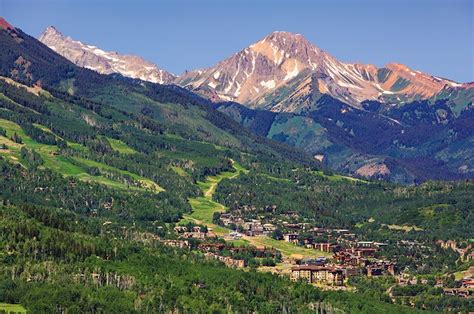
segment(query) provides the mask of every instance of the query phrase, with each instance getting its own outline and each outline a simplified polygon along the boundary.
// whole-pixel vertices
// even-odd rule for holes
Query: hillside
[[[386,110],[379,102],[363,102],[364,109],[355,108],[328,96],[322,96],[311,111],[302,114],[270,112],[250,109],[231,102],[214,104],[217,108],[257,134],[301,149],[309,153],[327,167],[353,176],[387,180],[404,184],[420,183],[429,180],[444,180],[472,178],[474,174],[473,128],[474,122],[473,107],[467,107],[456,116],[448,102],[444,100],[438,100],[432,103],[428,101],[419,101]]]

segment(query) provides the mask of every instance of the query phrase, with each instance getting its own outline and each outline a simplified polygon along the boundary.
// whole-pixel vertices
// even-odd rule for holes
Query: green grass
[[[275,177],[264,173],[260,173],[257,175],[259,175],[274,181],[285,182],[291,182],[291,180],[286,178],[281,178]]]
[[[113,150],[123,154],[134,154],[137,152],[132,148],[128,146],[128,145],[121,141],[116,139],[108,138],[107,136],[107,139],[111,146]]]
[[[27,311],[22,305],[16,304],[0,303],[0,312],[5,311],[3,312],[10,313],[27,313]]]
[[[81,158],[72,158],[84,165],[82,167],[71,162],[65,157],[57,154],[59,148],[54,145],[48,145],[37,142],[28,136],[18,124],[8,120],[0,119],[0,126],[7,131],[7,137],[0,137],[0,144],[6,144],[9,150],[0,150],[0,155],[5,157],[16,163],[21,163],[21,148],[25,146],[39,153],[44,162],[42,167],[50,169],[64,176],[72,176],[84,181],[97,183],[106,185],[110,187],[125,190],[144,190],[136,187],[130,187],[119,181],[112,180],[103,176],[93,176],[87,173],[85,166],[94,167],[104,170],[112,170],[129,175],[136,180],[140,182],[145,190],[150,190],[156,192],[160,192],[164,190],[162,187],[150,180],[133,173],[108,166],[104,164]],[[9,139],[15,132],[22,138],[23,144],[19,144],[15,143]],[[76,149],[88,149],[81,145],[76,143],[69,143],[67,144]],[[36,125],[45,131],[54,134],[53,132],[44,126]]]
[[[164,189],[157,184],[151,180],[131,172],[112,167],[105,164],[101,163],[95,161],[77,157],[71,157],[80,163],[90,167],[95,167],[103,171],[115,171],[125,175],[129,175],[131,177],[135,180],[140,182],[143,186],[146,189],[158,192],[164,191]],[[116,182],[126,187],[128,187],[120,182]]]
[[[235,171],[237,172],[223,172],[215,176],[210,176],[206,178],[206,181],[202,182],[201,181],[197,182],[198,187],[199,187],[204,194],[205,197],[212,198],[213,194],[214,194],[217,187],[218,183],[224,179],[230,179],[236,177],[239,173],[240,175],[240,171]]]
[[[336,181],[340,181],[344,180],[356,182],[366,183],[370,183],[368,181],[360,179],[347,176],[339,175],[340,174],[327,175],[322,171],[314,171],[310,173],[316,174],[323,177],[327,178],[328,180],[336,182]]]
[[[223,205],[213,201],[208,198],[204,197],[194,198],[188,200],[193,210],[192,214],[189,216],[195,219],[212,225],[212,220],[214,212],[222,212],[226,209]]]
[[[185,170],[180,167],[174,166],[172,166],[171,169],[180,176],[183,177],[189,177],[189,175]]]
[[[180,224],[184,224],[190,221],[208,226],[218,235],[223,235],[227,234],[231,231],[228,229],[214,224],[212,220],[214,212],[223,212],[227,209],[223,205],[212,200],[214,194],[218,184],[224,179],[229,179],[234,178],[242,172],[246,172],[248,171],[237,163],[233,162],[233,166],[235,170],[234,172],[226,171],[214,176],[206,177],[206,180],[197,182],[198,187],[200,188],[204,196],[196,198],[191,198],[188,200],[193,210],[191,214],[182,216],[184,217],[180,222]]]
[[[466,277],[474,276],[474,266],[471,266],[470,268],[466,270],[460,271],[454,273],[455,279],[456,280],[460,280]]]
[[[34,126],[44,131],[53,135],[57,138],[61,138],[60,139],[62,138],[60,137],[53,132],[51,131],[53,130],[51,130],[45,126],[41,125],[42,124],[33,123]]]
[[[423,231],[423,229],[419,227],[412,225],[403,225],[389,224],[391,225],[386,225],[390,230],[405,231],[405,232],[416,231]]]

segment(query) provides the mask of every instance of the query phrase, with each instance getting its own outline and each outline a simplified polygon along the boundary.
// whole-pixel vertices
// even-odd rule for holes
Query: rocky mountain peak
[[[54,50],[76,64],[105,74],[120,73],[125,76],[163,84],[176,83],[214,101],[226,100],[239,102],[250,107],[281,111],[297,112],[311,107],[322,94],[327,94],[355,107],[361,108],[361,103],[366,100],[372,100],[388,103],[398,103],[431,98],[448,88],[461,89],[468,88],[466,84],[461,84],[414,70],[400,63],[392,63],[380,68],[370,64],[350,63],[341,62],[313,44],[300,34],[283,31],[275,31],[210,68],[188,71],[177,77],[159,68],[154,64],[134,55],[121,55],[115,52],[106,52],[97,47],[84,44],[63,35],[54,27],[48,27],[39,39]]]
[[[147,61],[140,57],[132,55],[122,55],[116,52],[110,51],[105,51],[95,46],[85,44],[64,35],[53,26],[50,26],[40,35],[39,40],[50,48],[63,56],[72,62],[79,66],[91,69],[103,74],[119,73],[124,76],[162,84],[169,84],[173,82],[175,78],[173,74],[158,68],[154,63]]]
[[[55,27],[51,25],[52,26],[48,26],[44,31],[41,36],[50,35],[54,34],[57,35],[61,35],[62,37],[62,35]]]
[[[14,30],[15,28],[10,24],[2,17],[0,17],[0,28],[10,30]]]
[[[287,47],[295,44],[299,44],[303,43],[310,44],[301,34],[293,33],[285,31],[275,31],[266,36],[263,40],[265,41],[269,41],[273,42],[277,45],[283,47]]]
[[[414,70],[400,63],[391,63],[381,68],[368,64],[351,63],[341,62],[308,41],[302,35],[283,31],[278,31],[270,34],[213,67],[203,70],[190,72],[177,79],[177,83],[196,91],[211,89],[222,99],[236,101],[251,107],[264,108],[276,111],[298,111],[309,105],[322,94],[327,94],[355,107],[361,107],[361,103],[366,100],[374,100],[387,103],[404,102],[420,99],[430,99],[446,88],[466,88],[465,84],[461,84]]]
[[[318,48],[310,42],[302,35],[298,33],[294,33],[285,31],[275,31],[266,36],[263,40],[272,42],[276,45],[282,48],[286,48],[290,50],[295,49],[299,47],[314,48]]]
[[[283,31],[276,31],[219,63],[214,67],[198,71],[187,72],[177,79],[177,83],[197,91],[205,89],[212,89],[224,100],[230,100],[248,104],[299,76],[305,73],[316,70],[323,64],[323,60],[331,57],[305,39],[302,35]]]

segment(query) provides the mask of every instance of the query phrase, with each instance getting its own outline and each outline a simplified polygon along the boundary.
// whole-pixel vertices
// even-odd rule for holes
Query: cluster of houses
[[[441,240],[437,240],[436,244],[445,249],[450,249],[456,252],[460,255],[461,261],[465,262],[469,262],[474,260],[474,249],[471,243],[468,244],[463,247],[460,246],[460,244],[453,240],[449,240],[445,241]]]
[[[451,295],[460,297],[465,298],[474,298],[474,279],[470,276],[463,278],[460,283],[460,287],[454,288],[444,288],[442,292],[446,295]]]
[[[342,235],[349,232],[346,230],[329,231],[325,230],[324,232],[335,232],[341,234],[332,242],[320,242],[312,243],[311,241],[301,240],[298,233],[289,233],[284,235],[284,240],[293,243],[298,244],[304,241],[305,246],[313,248],[320,251],[333,254],[333,264],[326,264],[326,259],[321,259],[314,261],[303,261],[298,265],[291,268],[291,277],[294,279],[304,279],[311,283],[333,286],[343,286],[345,279],[354,276],[360,276],[364,275],[370,277],[384,275],[388,275],[395,276],[396,270],[396,264],[391,261],[377,258],[376,253],[387,244],[381,243],[369,241],[357,241],[353,239],[350,240]],[[316,232],[321,232],[320,227]]]
[[[396,276],[398,286],[419,285],[432,285],[438,288],[442,288],[444,295],[457,296],[463,298],[474,298],[474,279],[471,274],[462,279],[458,282],[458,286],[454,288],[445,287],[445,278],[443,276],[437,277],[433,283],[430,283],[428,279],[424,278],[418,278],[412,275],[405,273],[401,273]],[[474,269],[473,265],[470,270]]]
[[[247,266],[245,260],[241,259],[235,259],[231,257],[227,256],[223,256],[218,253],[225,249],[225,245],[221,243],[200,243],[197,248],[199,251],[203,252],[205,257],[209,259],[215,259],[223,262],[226,266],[236,268],[242,268]],[[178,239],[179,240],[171,239],[161,240],[162,244],[173,247],[183,249],[191,249],[191,246],[188,240]]]
[[[204,227],[198,226],[193,226],[189,228],[190,227],[184,226],[176,226],[174,229],[175,233],[177,233],[178,237],[182,239],[193,239],[204,240],[208,238],[215,238],[216,236],[213,232],[203,228]]]
[[[395,275],[396,268],[396,264],[394,263],[382,260],[372,260],[374,261],[369,261],[364,265],[352,265],[335,263],[331,264],[312,264],[306,263],[302,265],[296,265],[291,268],[291,279],[302,279],[306,280],[310,283],[320,284],[334,286],[343,286],[346,278],[357,276],[362,276],[364,275],[370,277],[384,275]]]
[[[277,229],[284,230],[283,241],[303,246],[319,251],[332,254],[333,258],[328,261],[324,258],[293,261],[295,264],[291,268],[291,279],[296,280],[302,280],[315,284],[342,289],[347,279],[353,276],[363,276],[372,277],[384,275],[396,276],[397,267],[395,262],[381,258],[379,252],[388,244],[371,241],[359,241],[355,234],[346,229],[335,229],[315,227],[307,223],[291,223],[286,221],[267,219],[263,216],[257,216],[256,219],[243,218],[243,212],[255,210],[250,207],[220,214],[215,222],[230,229],[234,230],[228,236],[235,240],[240,238],[243,234],[247,236],[271,236]],[[238,268],[243,268],[247,266],[247,261],[242,258],[267,257],[276,257],[276,251],[268,248],[253,248],[251,253],[239,254],[241,250],[249,249],[229,246],[215,241],[216,235],[205,228],[198,226],[176,226],[174,230],[178,236],[179,240],[163,240],[162,242],[167,245],[180,248],[191,248],[189,240],[196,239],[200,242],[196,248],[204,253],[205,258],[219,260],[229,267]],[[460,245],[454,241],[440,241],[435,243],[444,249],[451,249],[459,253],[463,261],[474,261],[474,251],[471,245]],[[463,280],[461,287],[443,289],[444,294],[465,297],[472,297],[474,281],[471,277]],[[426,248],[423,244],[416,241],[400,240],[396,243],[403,247]],[[409,279],[398,276],[398,285],[412,284]],[[285,215],[292,219],[298,214],[287,212]],[[275,211],[275,207],[268,207],[265,211]]]
[[[269,236],[272,232],[276,230],[276,225],[269,223],[263,223],[257,219],[245,220],[230,213],[221,214],[219,224],[228,228],[235,227],[239,229],[244,234],[248,236],[258,236],[262,235]]]
[[[243,268],[247,266],[246,261],[242,259],[235,259],[231,257],[218,255],[219,254],[211,252],[207,252],[203,255],[208,259],[215,259],[220,261],[224,263],[227,267],[236,268]]]
[[[325,261],[307,261],[291,267],[291,278],[296,279],[302,279],[312,283],[317,283],[332,286],[343,286],[346,278],[353,276],[364,275],[368,276],[395,275],[396,264],[391,261],[376,258],[376,252],[388,244],[370,241],[357,241],[357,237],[347,229],[335,229],[314,227],[307,223],[300,223],[280,222],[280,228],[289,232],[283,234],[283,241],[303,246],[327,253],[334,254],[334,264],[328,265]],[[265,223],[258,219],[245,220],[240,214],[248,210],[244,208],[233,212],[221,214],[218,221],[220,225],[237,229],[248,236],[269,235],[277,228],[275,224]],[[288,215],[294,218],[292,213],[285,213]],[[315,237],[320,241],[314,241]],[[322,238],[326,242],[321,242]],[[307,237],[304,235],[312,235]]]
[[[190,249],[191,247],[189,241],[185,240],[177,240],[171,239],[167,239],[165,240],[161,240],[161,243],[167,246],[183,249]]]

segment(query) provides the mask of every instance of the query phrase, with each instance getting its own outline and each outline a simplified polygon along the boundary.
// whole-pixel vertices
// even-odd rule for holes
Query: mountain
[[[466,84],[461,84],[413,70],[401,64],[391,63],[380,69],[372,65],[344,63],[307,41],[302,35],[279,31],[275,32],[210,68],[187,72],[177,78],[176,82],[193,90],[214,90],[221,99],[238,102],[250,107],[282,112],[298,112],[306,110],[322,95],[326,94],[358,108],[364,100],[373,100],[385,103],[398,102],[396,103],[428,99],[448,90],[465,89],[470,87]]]
[[[383,68],[367,65],[343,63],[305,40],[303,36],[285,32],[276,32],[210,68],[186,73],[176,79],[178,83],[204,96],[208,93],[215,99],[231,100],[243,104],[247,109],[235,103],[217,103],[215,107],[229,115],[244,126],[263,136],[303,149],[332,169],[356,176],[379,178],[405,183],[421,182],[430,179],[450,179],[469,178],[474,176],[473,126],[474,122],[472,118],[474,93],[474,83],[461,84],[413,70],[401,64],[389,64]]]
[[[472,84],[462,84],[413,70],[401,64],[393,63],[380,68],[371,65],[344,63],[307,41],[302,35],[279,31],[275,32],[210,68],[199,70],[188,71],[177,77],[136,56],[120,55],[115,52],[106,52],[94,46],[86,45],[63,35],[53,27],[48,27],[38,39],[46,45],[77,65],[98,71],[104,74],[119,73],[125,76],[162,84],[174,83],[192,90],[215,102],[224,101],[235,101],[250,107],[281,112],[300,112],[309,110],[322,95],[328,95],[361,109],[361,102],[369,100],[385,103],[402,103],[433,98],[447,94],[461,94],[464,90],[472,88]],[[467,102],[465,97],[457,101],[463,103]]]
[[[132,55],[122,55],[116,52],[106,52],[94,46],[88,45],[65,36],[59,32],[56,28],[50,26],[43,32],[39,38],[40,41],[72,62],[79,66],[94,70],[103,74],[119,73],[124,76],[162,84],[169,84],[175,79],[174,75],[164,70],[158,68],[157,65],[145,60],[140,57]]]
[[[259,135],[302,149],[330,168],[351,175],[374,178],[380,178],[403,183],[421,182],[428,179],[454,179],[474,176],[474,151],[470,148],[473,141],[470,123],[474,93],[474,83],[461,84],[412,70],[402,64],[391,64],[379,69],[371,65],[343,63],[309,42],[301,35],[284,32],[274,32],[265,38],[208,69],[186,72],[172,81],[216,103],[216,108]],[[71,51],[82,54],[81,46],[71,46]],[[246,106],[249,110],[235,103],[226,103],[221,100],[234,100]]]
[[[327,291],[301,281],[295,282],[285,277],[297,255],[316,257],[332,255],[302,245],[317,239],[307,230],[316,230],[319,241],[328,242],[350,230],[341,245],[357,245],[358,240],[384,242],[375,259],[363,260],[363,264],[396,261],[399,268],[417,276],[444,277],[443,284],[453,284],[451,274],[465,270],[467,265],[454,250],[439,250],[437,239],[454,239],[465,248],[474,234],[471,226],[473,182],[432,182],[410,187],[351,178],[324,170],[303,152],[254,134],[233,120],[240,120],[256,133],[301,146],[309,142],[319,145],[307,130],[315,131],[322,139],[336,140],[352,148],[364,145],[362,138],[348,138],[351,133],[376,131],[379,146],[387,145],[386,135],[400,130],[396,121],[377,112],[377,103],[364,103],[365,110],[355,108],[327,95],[319,98],[317,110],[305,115],[253,110],[236,103],[213,103],[179,86],[157,84],[115,74],[105,75],[76,65],[21,30],[0,19],[0,226],[0,312],[63,313],[160,313],[215,312],[260,313],[353,312],[414,313],[439,310],[448,305],[453,311],[466,312],[471,308],[469,301],[442,295],[439,289],[421,292],[404,304],[415,304],[420,310],[399,303],[408,296],[395,294],[396,302],[383,292],[393,285],[393,280],[370,278],[361,273],[350,281],[356,289],[337,291]],[[265,236],[246,236],[237,243],[223,239],[237,226],[216,225],[223,211],[245,222],[269,222],[282,234],[299,232],[301,245],[292,244]],[[391,114],[407,126],[421,119],[428,124],[442,116],[451,122],[451,113],[442,100],[433,108],[418,102],[412,111],[398,111]],[[450,128],[450,136],[459,140],[469,132],[469,111],[463,110]],[[243,269],[231,269],[229,261],[249,266]],[[370,152],[377,152],[377,145],[370,145]],[[333,124],[328,117],[340,117]],[[424,303],[428,292],[431,301]],[[387,134],[380,133],[390,126]]]

